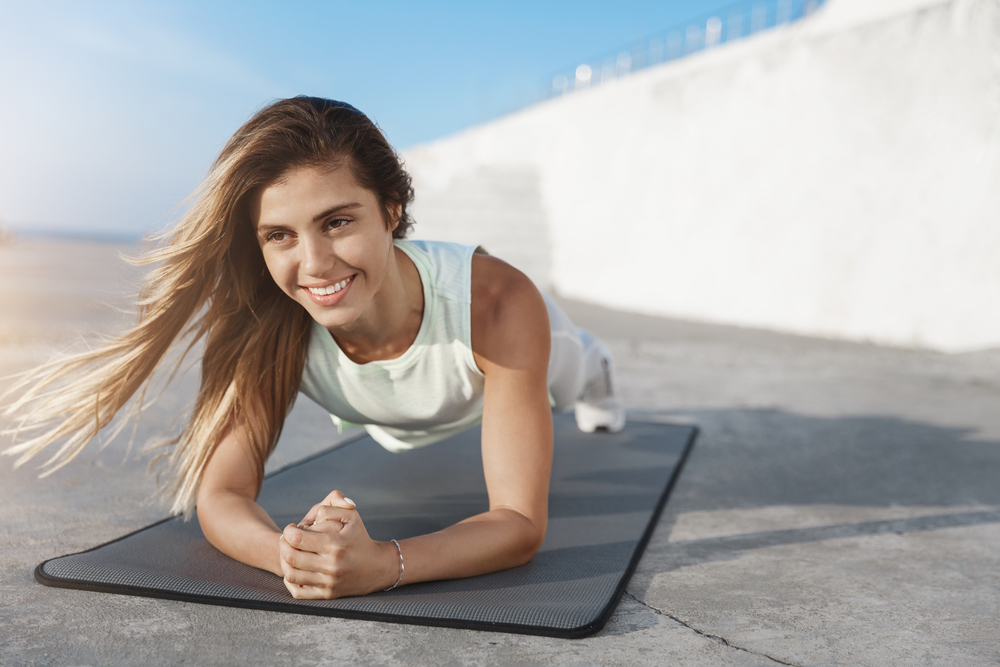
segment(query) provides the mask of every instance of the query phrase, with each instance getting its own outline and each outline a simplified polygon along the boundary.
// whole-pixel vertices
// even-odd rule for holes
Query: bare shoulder
[[[472,261],[471,297],[472,345],[478,361],[485,361],[511,367],[514,355],[525,355],[535,362],[535,356],[543,353],[546,365],[549,351],[550,333],[547,308],[539,290],[525,274],[498,258],[484,255],[474,255]]]

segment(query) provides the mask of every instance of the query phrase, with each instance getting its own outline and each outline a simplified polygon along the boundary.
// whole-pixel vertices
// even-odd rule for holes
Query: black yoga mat
[[[258,609],[383,621],[534,634],[568,638],[585,636],[601,629],[614,610],[650,536],[697,432],[692,427],[630,422],[621,434],[579,433],[571,416],[556,415],[556,432],[548,534],[540,551],[527,565],[467,579],[420,583],[366,596],[326,601],[293,600],[278,576],[238,563],[215,549],[204,538],[196,520],[168,519],[86,552],[48,560],[35,569],[36,580],[45,585]],[[354,499],[370,536],[379,541],[431,532],[488,509],[479,442],[478,426],[441,443],[399,454],[389,453],[365,436],[267,476],[259,501],[280,526],[299,521],[308,509],[336,487]]]

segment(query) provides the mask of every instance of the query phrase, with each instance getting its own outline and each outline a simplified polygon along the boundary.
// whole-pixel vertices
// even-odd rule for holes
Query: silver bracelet
[[[402,579],[405,573],[405,567],[402,553],[400,545],[396,539],[390,539],[395,545],[397,549],[399,556],[400,568],[400,572],[398,577],[395,583],[391,586],[382,590],[387,591],[392,590],[398,586]]]

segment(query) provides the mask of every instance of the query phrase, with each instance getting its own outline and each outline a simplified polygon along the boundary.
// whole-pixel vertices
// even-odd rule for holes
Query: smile
[[[322,287],[305,287],[312,294],[318,296],[324,296],[338,292],[345,288],[353,279],[353,275],[351,277],[330,285]]]

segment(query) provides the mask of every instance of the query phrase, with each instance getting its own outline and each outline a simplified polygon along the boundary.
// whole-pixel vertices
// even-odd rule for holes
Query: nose
[[[312,277],[321,277],[333,268],[337,262],[332,248],[327,240],[310,235],[304,235],[300,239],[300,268],[303,273]]]

